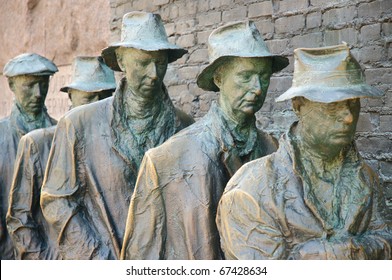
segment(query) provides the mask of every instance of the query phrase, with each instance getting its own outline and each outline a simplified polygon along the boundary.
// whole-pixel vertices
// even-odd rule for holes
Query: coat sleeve
[[[39,259],[40,253],[44,251],[46,246],[43,236],[38,224],[34,219],[34,214],[37,210],[39,206],[39,190],[41,186],[37,186],[42,180],[42,170],[39,170],[39,156],[34,142],[29,136],[25,136],[20,139],[14,169],[14,173],[10,193],[10,202],[6,220],[9,233],[14,243],[17,259]]]
[[[387,211],[387,207],[385,203],[385,198],[382,189],[381,190],[378,178],[370,168],[371,167],[366,167],[369,169],[368,173],[372,174],[371,178],[373,187],[371,220],[370,221],[369,226],[365,233],[356,237],[353,241],[356,247],[363,251],[366,259],[377,259],[392,260],[392,231],[384,219]]]
[[[242,259],[246,260],[257,259],[285,259],[286,244],[282,234],[274,219],[259,204],[251,194],[239,189],[234,189],[225,193],[222,197],[219,203],[217,217],[216,221],[221,238],[221,247],[225,254],[225,259]]]
[[[164,259],[164,252],[165,234],[164,229],[166,222],[166,216],[161,191],[158,182],[158,176],[153,162],[149,156],[149,153],[146,153],[142,162],[133,195],[131,201],[129,209],[121,255],[121,259]]]
[[[83,146],[71,121],[66,118],[62,118],[59,123],[55,133],[47,165],[45,176],[41,193],[41,207],[45,218],[57,237],[57,243],[61,254],[64,259],[107,259],[109,250],[105,245],[100,243],[99,235],[96,231],[89,216],[86,212],[83,200],[85,193],[85,180],[83,168],[83,164],[84,158],[81,154]]]
[[[369,194],[371,205],[368,211],[357,220],[361,223],[353,223],[351,228],[347,231],[339,235],[328,238],[318,238],[312,239],[294,246],[290,253],[289,259],[331,259],[338,260],[353,259],[357,260],[372,259],[381,259],[388,260],[392,259],[392,253],[391,249],[392,239],[392,232],[385,221],[382,214],[386,210],[385,201],[379,183],[378,178],[370,168],[365,166],[365,173],[369,179],[368,183],[372,190]]]

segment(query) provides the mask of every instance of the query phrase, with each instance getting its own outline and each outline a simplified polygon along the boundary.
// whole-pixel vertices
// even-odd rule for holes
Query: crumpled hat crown
[[[56,72],[58,72],[58,69],[54,63],[48,59],[42,56],[35,53],[24,53],[13,58],[9,61],[7,63],[4,67],[3,72],[3,76],[10,77],[22,75],[34,75],[39,76],[48,75],[52,75]]]
[[[365,76],[359,64],[352,55],[346,43],[340,45],[318,48],[299,48],[294,51],[294,69],[292,87],[276,99],[277,102],[284,101],[299,96],[301,96],[312,101],[326,103],[341,101],[348,99],[368,97],[373,98],[380,97],[384,94],[380,90],[365,83]]]
[[[188,51],[176,45],[169,42],[167,36],[164,26],[159,15],[157,14],[142,12],[131,12],[123,15],[121,34],[121,41],[112,44],[108,47],[102,50],[101,54],[106,64],[112,69],[116,71],[121,71],[117,61],[115,50],[119,47],[133,48],[148,51],[168,50],[168,63],[172,62],[183,56]]]
[[[252,21],[244,21],[225,25],[213,31],[210,35],[208,41],[208,50],[210,63],[200,74],[197,79],[197,83],[200,88],[213,91],[220,91],[213,81],[213,75],[215,71],[227,57],[269,58],[273,59],[272,68],[273,73],[281,70],[286,67],[289,63],[288,59],[284,57],[272,54],[270,52],[265,43],[263,38]]]
[[[86,56],[79,56],[75,58],[72,67],[72,80],[70,84],[60,89],[61,91],[66,92],[70,89],[75,89],[87,92],[99,92],[105,90],[110,90],[114,91],[116,87],[116,83],[114,73],[103,61],[102,57]]]

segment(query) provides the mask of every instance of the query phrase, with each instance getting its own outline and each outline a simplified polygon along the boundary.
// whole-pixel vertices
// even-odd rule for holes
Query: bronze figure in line
[[[129,204],[133,192],[139,166],[145,151],[162,143],[175,133],[193,122],[192,118],[173,106],[163,82],[168,64],[183,56],[187,51],[169,42],[163,25],[159,15],[142,12],[132,12],[124,15],[122,23],[121,41],[113,44],[103,50],[102,55],[107,65],[115,71],[123,71],[125,76],[118,85],[113,97],[74,109],[60,120],[54,137],[41,193],[41,205],[44,216],[55,233],[61,256],[65,259],[119,259]]]
[[[351,54],[347,44],[320,48],[297,48],[294,53],[295,61],[293,83],[292,87],[278,98],[277,102],[292,99],[293,108],[299,119],[281,139],[277,152],[269,156],[251,162],[239,170],[227,185],[218,208],[217,223],[221,237],[222,248],[227,259],[391,259],[392,232],[385,222],[383,216],[385,201],[376,175],[359,155],[354,140],[355,132],[360,110],[360,98],[376,98],[384,95],[381,91],[366,84],[359,64]]]
[[[271,75],[287,66],[288,59],[270,53],[262,37],[253,22],[247,21],[227,25],[217,29],[211,33],[208,43],[210,63],[200,74],[197,81],[199,87],[205,90],[220,92],[219,104],[212,104],[209,113],[199,121],[175,135],[162,145],[147,152],[142,163],[134,193],[131,201],[121,257],[125,259],[222,259],[223,255],[220,249],[219,236],[215,221],[217,205],[226,184],[232,175],[246,162],[274,152],[277,147],[277,141],[270,135],[256,128],[255,121],[255,114],[262,106],[266,97]]]

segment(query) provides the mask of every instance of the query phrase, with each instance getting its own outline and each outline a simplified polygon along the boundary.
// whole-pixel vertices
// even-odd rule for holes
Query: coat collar
[[[129,113],[125,107],[124,95],[125,93],[126,80],[124,77],[121,81],[115,92],[113,102],[111,118],[110,122],[111,126],[112,147],[128,164],[136,174],[145,152],[149,149],[161,144],[176,132],[176,116],[175,109],[168,95],[166,88],[164,86],[162,98],[153,109],[154,110],[151,114],[144,118],[138,118]]]
[[[57,122],[49,116],[47,112],[46,107],[44,107],[41,114],[37,118],[31,119],[16,102],[14,104],[11,111],[10,118],[11,125],[14,129],[19,139],[26,134],[31,131],[36,129],[49,127],[56,124]]]
[[[305,169],[301,157],[301,152],[292,133],[297,124],[295,122],[291,127],[288,133],[282,136],[280,143],[280,147],[288,153],[293,167],[294,173],[302,179],[303,195],[305,203],[321,223],[327,235],[342,231],[354,233],[358,232],[365,214],[369,209],[371,203],[372,191],[371,187],[372,183],[368,178],[367,169],[356,148],[355,143],[352,143],[345,152],[339,174],[339,178],[333,183],[335,199],[340,206],[338,216],[339,221],[335,224],[329,224],[324,217],[331,213],[325,213],[314,195],[310,178],[311,174]]]
[[[213,102],[207,117],[209,117],[212,121],[212,132],[220,144],[220,149],[221,159],[231,177],[244,163],[259,157],[264,154],[263,147],[259,134],[254,122],[250,125],[250,131],[248,136],[239,135],[235,130],[235,125],[223,112],[216,102]],[[237,145],[240,141],[242,145]],[[244,143],[244,139],[246,139]]]

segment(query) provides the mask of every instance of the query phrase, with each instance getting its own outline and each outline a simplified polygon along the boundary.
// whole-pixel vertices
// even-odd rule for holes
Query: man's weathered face
[[[116,50],[116,54],[118,58],[118,62],[121,68],[125,73],[128,85],[130,88],[136,95],[140,95],[144,97],[152,97],[155,93],[161,89],[164,77],[165,76],[168,64],[168,56],[167,51],[163,50],[159,51],[146,51],[130,48],[121,48],[121,47]]]
[[[220,100],[222,106],[230,107],[231,110],[235,116],[244,115],[246,116],[253,115],[261,108],[265,100],[272,72],[272,61],[268,58],[242,58],[236,57],[230,59],[230,61],[222,66],[217,70],[219,71],[214,77],[214,82],[219,87],[221,94]]]
[[[353,141],[360,110],[360,102],[359,98],[330,103],[322,103],[310,101],[304,98],[303,99],[303,103],[299,108],[298,115],[305,134],[304,140],[307,141],[310,145],[315,146],[340,149],[348,145]]]
[[[17,102],[27,114],[36,115],[42,111],[48,90],[49,82],[49,75],[42,76],[26,75],[21,75],[19,76],[11,77],[9,82],[11,89],[15,94],[15,98]]]
[[[112,95],[112,92],[110,91],[89,92],[87,92],[75,89],[69,89],[68,91],[72,104],[72,108],[91,103],[108,97]]]

